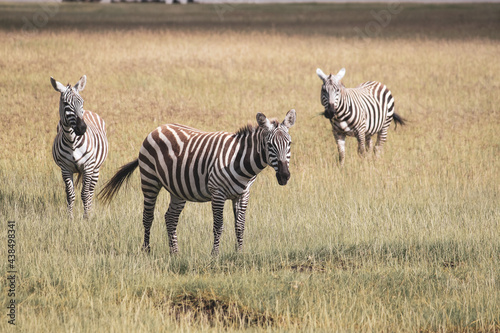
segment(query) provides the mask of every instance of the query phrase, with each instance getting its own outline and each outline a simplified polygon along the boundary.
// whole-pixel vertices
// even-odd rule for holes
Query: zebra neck
[[[67,145],[72,146],[76,145],[79,140],[72,127],[64,124],[61,120],[58,125],[58,131],[62,131],[62,134],[63,140]]]
[[[340,120],[350,116],[352,112],[352,102],[350,98],[346,93],[345,89],[341,89],[341,104],[339,108],[338,114],[335,116]]]
[[[268,160],[265,133],[261,128],[257,128],[238,137],[239,145],[239,151],[235,160],[243,174],[247,175],[251,178],[255,176],[265,169],[268,164]]]
[[[268,149],[267,150],[266,138],[266,134],[263,130],[259,128],[257,131],[259,134],[259,148],[260,154],[259,154],[261,159],[262,167],[260,170],[261,171],[266,168],[269,162]]]

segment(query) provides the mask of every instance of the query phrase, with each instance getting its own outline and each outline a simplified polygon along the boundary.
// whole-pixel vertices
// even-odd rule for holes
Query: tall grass
[[[196,22],[187,30],[165,26],[124,29],[126,23],[114,22],[116,30],[80,11],[109,11],[111,7],[64,5],[54,21],[33,36],[6,25],[0,33],[0,92],[1,98],[0,219],[17,221],[17,328],[26,332],[67,331],[208,331],[256,329],[295,331],[377,331],[422,332],[469,331],[494,332],[500,331],[500,208],[500,152],[498,32],[485,32],[473,19],[463,21],[471,28],[465,38],[410,33],[412,24],[405,25],[402,16],[394,18],[394,25],[406,27],[401,35],[389,25],[389,34],[367,40],[355,36],[302,32],[284,23],[273,30],[243,28],[251,10],[262,12],[263,27],[290,10],[302,27],[316,26],[294,6],[241,6],[226,15],[226,25],[211,24],[212,7],[176,7],[176,15]],[[142,254],[142,200],[138,172],[108,207],[96,202],[92,219],[84,220],[79,194],[75,207],[75,220],[66,219],[64,187],[59,170],[52,160],[51,147],[58,119],[58,96],[49,84],[50,75],[64,83],[74,83],[85,73],[89,83],[82,93],[86,108],[100,114],[107,123],[110,152],[97,189],[123,164],[136,158],[144,137],[159,124],[177,122],[202,129],[234,131],[254,120],[257,112],[281,119],[291,107],[297,110],[297,124],[290,130],[293,139],[290,183],[280,188],[271,170],[264,170],[252,187],[242,254],[235,254],[232,212],[227,204],[220,258],[209,256],[213,239],[211,205],[188,203],[180,218],[178,233],[180,255],[169,256],[163,217],[168,205],[168,193],[161,193],[152,230],[152,254]],[[345,85],[353,87],[366,80],[379,80],[392,89],[398,113],[408,119],[408,126],[390,130],[382,159],[358,158],[355,139],[348,140],[345,168],[339,168],[330,124],[320,116],[320,82],[315,73],[317,66],[330,73],[346,67]],[[161,7],[118,6],[132,22],[144,22]],[[484,7],[473,6],[440,11],[443,22],[472,8],[471,17]],[[38,7],[1,5],[5,12],[15,16]],[[76,25],[95,21],[97,28],[61,29],[72,17]],[[9,301],[5,289],[0,295],[2,306]],[[341,28],[351,32],[348,16]],[[3,272],[7,271],[6,255],[0,262]],[[194,20],[191,11],[196,11],[204,23]],[[345,6],[323,6],[333,12]],[[0,322],[2,330],[9,326],[5,317]]]

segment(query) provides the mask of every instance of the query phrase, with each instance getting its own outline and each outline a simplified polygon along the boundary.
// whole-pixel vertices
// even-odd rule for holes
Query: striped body
[[[83,110],[83,100],[79,93],[84,87],[87,79],[84,75],[74,87],[63,85],[51,78],[51,82],[55,90],[61,93],[59,110],[60,120],[57,129],[57,134],[54,141],[52,152],[55,163],[61,168],[62,176],[66,186],[67,204],[69,214],[72,218],[75,196],[73,176],[76,172],[83,180],[81,194],[84,207],[84,218],[88,217],[92,204],[92,200],[99,175],[99,171],[108,154],[108,145],[104,121],[95,113]]]
[[[138,159],[122,167],[106,185],[101,193],[105,200],[110,200],[126,178],[139,166],[141,178],[141,186],[144,197],[143,223],[145,230],[143,248],[149,250],[150,229],[153,221],[154,209],[159,191],[164,188],[171,194],[171,201],[165,218],[169,240],[170,251],[174,253],[178,252],[177,237],[176,230],[179,216],[187,201],[198,202],[211,201],[214,221],[214,245],[212,251],[214,255],[218,253],[223,221],[223,209],[225,200],[232,200],[237,240],[236,250],[242,250],[245,215],[249,197],[249,190],[257,175],[268,165],[274,167],[279,185],[285,185],[290,177],[288,169],[290,157],[290,149],[291,139],[287,129],[295,122],[295,111],[291,110],[282,124],[271,122],[261,114],[256,115],[260,126],[255,127],[247,126],[236,133],[220,132],[206,132],[182,125],[172,124],[160,126],[148,135],[141,146]]]
[[[211,201],[213,194],[218,191],[222,191],[228,200],[242,195],[250,186],[259,172],[264,169],[267,163],[264,143],[258,130],[239,137],[233,133],[221,132],[205,132],[182,125],[172,124],[161,126],[149,134],[143,143],[139,155],[139,165],[143,184],[153,184],[163,186],[170,194],[186,201],[201,202]]]
[[[379,82],[372,81],[366,82],[355,88],[346,88],[340,81],[346,70],[341,70],[339,74],[326,76],[318,69],[318,75],[324,82],[321,93],[321,102],[325,109],[324,116],[329,119],[332,127],[334,136],[338,146],[340,163],[343,164],[345,153],[345,136],[351,136],[356,137],[358,141],[358,151],[360,155],[364,156],[365,152],[370,150],[372,145],[371,137],[377,133],[377,142],[374,149],[376,157],[378,156],[387,138],[388,129],[393,118],[397,123],[404,124],[403,119],[394,113],[394,100],[390,91],[385,85]]]
[[[61,169],[67,170],[73,173],[82,173],[87,169],[99,170],[107,157],[108,149],[108,145],[105,127],[105,122],[96,113],[86,110],[83,118],[87,126],[85,134],[81,136],[71,136],[68,128],[66,128],[59,123],[57,127],[57,134],[54,140],[52,151],[54,161]]]
[[[357,136],[358,133],[363,132],[368,136],[377,134],[390,125],[394,111],[394,100],[389,90],[383,84],[374,81],[370,81],[362,84],[356,88],[346,88],[342,90],[340,106],[335,117],[330,118],[331,125],[335,132],[349,136]],[[326,95],[321,100],[326,101]]]

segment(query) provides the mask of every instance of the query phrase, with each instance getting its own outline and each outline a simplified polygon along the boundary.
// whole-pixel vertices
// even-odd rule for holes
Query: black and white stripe
[[[60,120],[57,127],[57,134],[54,141],[52,151],[54,160],[61,169],[66,188],[68,213],[73,217],[73,209],[75,197],[73,174],[76,173],[83,179],[81,195],[84,207],[84,218],[88,217],[92,204],[94,192],[99,175],[99,170],[107,156],[108,146],[104,121],[95,113],[83,109],[83,100],[78,93],[84,89],[86,82],[85,74],[72,88],[69,84],[65,86],[51,77],[51,83],[55,90],[61,93],[59,106]]]
[[[355,136],[358,141],[358,153],[364,157],[365,151],[370,151],[372,143],[371,137],[377,133],[377,141],[374,148],[375,156],[379,155],[386,140],[389,126],[393,119],[398,124],[405,125],[404,119],[394,112],[394,99],[389,89],[383,83],[372,81],[366,82],[355,88],[347,88],[342,84],[341,80],[345,74],[345,68],[341,69],[337,75],[326,75],[318,67],[317,74],[323,82],[321,93],[321,102],[325,109],[324,116],[329,119],[332,126],[334,136],[338,146],[340,164],[344,164],[345,150],[345,136]]]
[[[174,124],[163,125],[150,133],[143,142],[137,159],[123,166],[105,186],[99,195],[105,200],[111,200],[125,180],[130,176],[138,165],[140,169],[141,183],[144,199],[143,223],[145,230],[143,248],[148,251],[150,247],[150,233],[157,197],[161,188],[165,188],[171,195],[170,205],[165,215],[170,251],[174,253],[178,252],[177,237],[176,230],[179,216],[187,201],[202,202],[212,201],[214,227],[214,241],[212,254],[218,254],[223,222],[223,208],[226,200],[232,200],[235,219],[235,229],[237,241],[236,250],[242,250],[246,210],[249,198],[249,190],[258,175],[268,164],[275,169],[278,183],[285,186],[290,177],[289,168],[291,138],[287,130],[295,123],[296,113],[292,108],[287,114],[283,122],[279,123],[275,120],[270,121],[261,113],[257,114],[258,127],[247,126],[235,133],[219,132],[206,132],[182,125]]]

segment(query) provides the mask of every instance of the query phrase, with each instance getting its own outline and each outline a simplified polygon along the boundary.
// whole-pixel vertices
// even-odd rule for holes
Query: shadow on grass
[[[268,253],[227,253],[215,258],[205,256],[199,257],[173,256],[156,253],[155,258],[161,262],[161,270],[179,275],[198,274],[229,274],[252,271],[261,272],[269,272],[288,271],[298,273],[329,273],[339,271],[355,271],[363,269],[370,269],[373,265],[386,266],[424,265],[444,269],[453,269],[480,261],[485,260],[500,251],[498,246],[493,245],[485,252],[484,248],[479,249],[466,242],[442,240],[434,240],[423,243],[387,242],[383,244],[368,243],[354,244],[340,244],[334,248],[309,248],[301,250],[279,251],[272,251]]]

